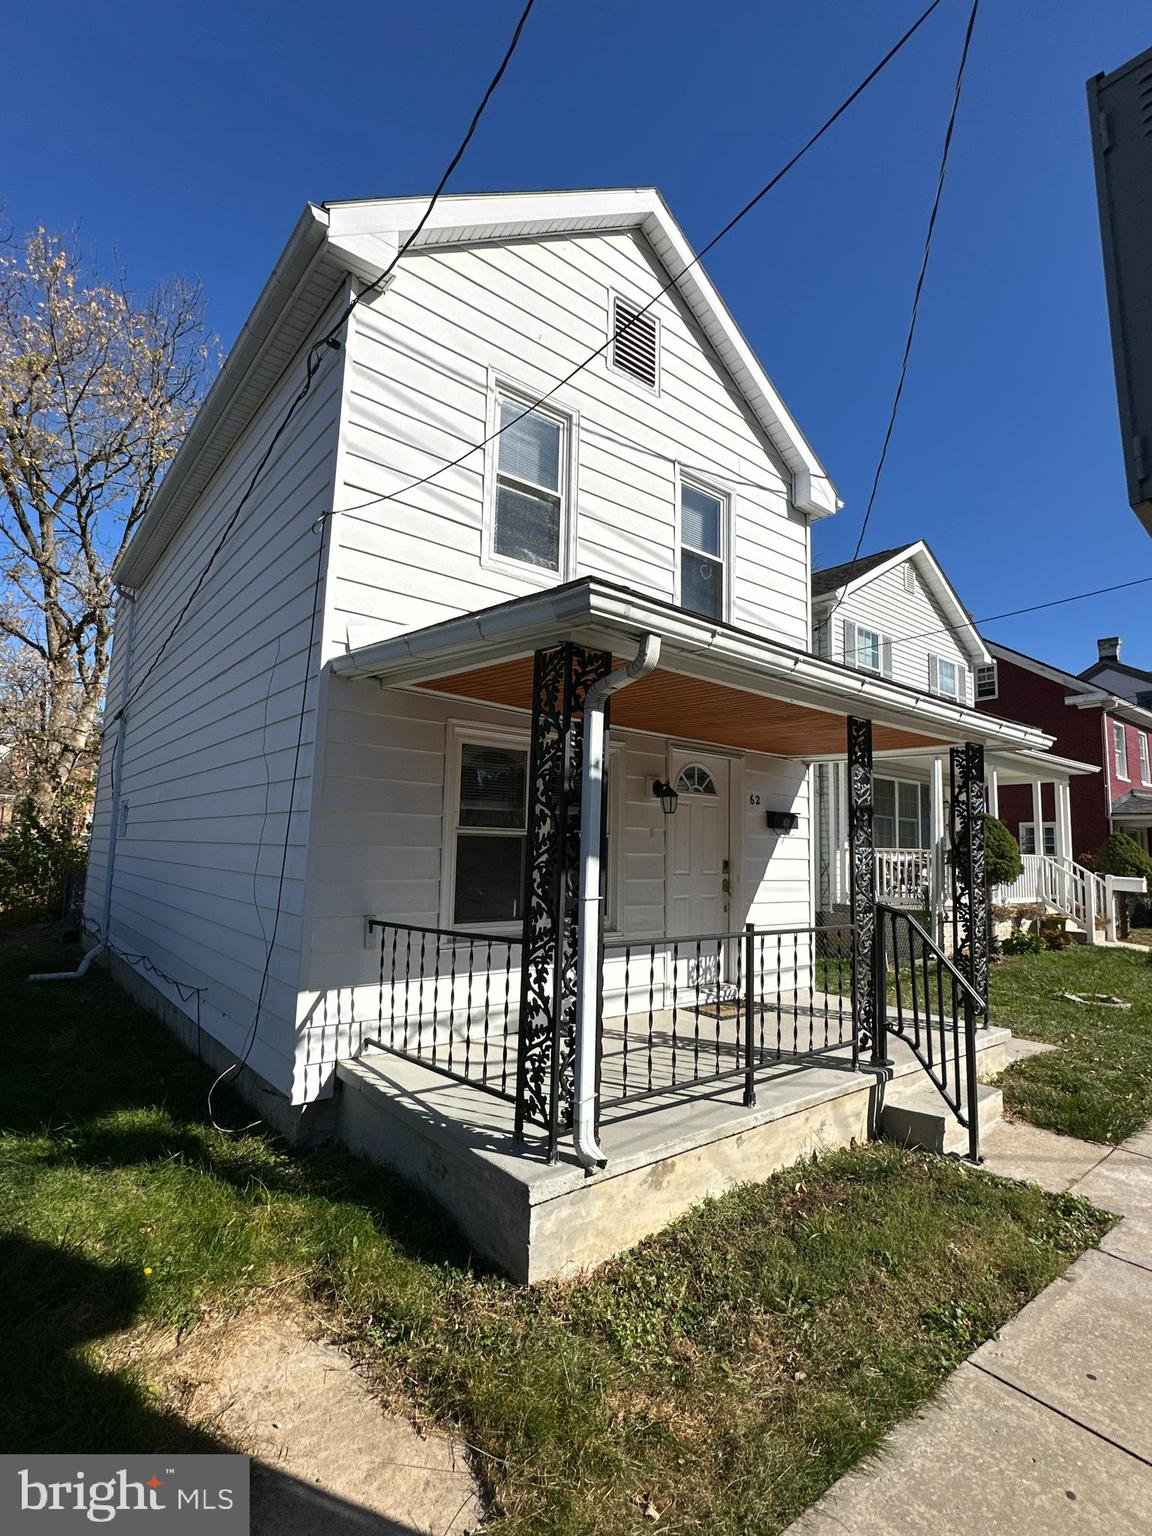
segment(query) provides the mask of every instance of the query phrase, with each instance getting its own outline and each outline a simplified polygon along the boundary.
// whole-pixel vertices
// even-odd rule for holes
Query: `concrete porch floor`
[[[770,1060],[757,1071],[757,1105],[744,1107],[742,1077],[671,1087],[671,1042],[661,1039],[654,1053],[653,1077],[662,1091],[604,1112],[600,1139],[609,1162],[599,1173],[587,1174],[562,1140],[558,1163],[546,1162],[544,1134],[531,1127],[522,1146],[513,1138],[513,1105],[476,1087],[446,1078],[415,1061],[368,1047],[358,1059],[338,1064],[337,1133],[351,1149],[373,1161],[389,1164],[435,1197],[455,1217],[479,1253],[524,1283],[592,1266],[636,1243],[703,1199],[766,1175],[815,1151],[865,1140],[876,1133],[881,1107],[905,1087],[918,1093],[927,1079],[906,1045],[892,1037],[892,1083],[879,1087],[873,1071],[852,1072],[850,1045],[843,1045],[818,1058]],[[993,1028],[981,1031],[979,1076],[997,1073],[1015,1053],[1009,1031]],[[622,1081],[623,1036],[610,1026],[605,1037],[604,1098]],[[721,1020],[720,1060],[733,1053],[737,1020]]]

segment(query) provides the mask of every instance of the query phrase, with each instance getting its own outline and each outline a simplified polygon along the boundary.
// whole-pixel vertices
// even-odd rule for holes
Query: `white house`
[[[277,1124],[298,1135],[309,1118],[434,1189],[488,1253],[526,1277],[594,1259],[653,1228],[690,1201],[818,1143],[867,1133],[870,1116],[886,1058],[875,1002],[870,794],[872,753],[953,753],[956,815],[983,803],[982,751],[1044,752],[1043,732],[975,712],[969,674],[987,655],[960,624],[933,645],[935,687],[896,625],[925,622],[905,601],[880,626],[879,662],[851,581],[842,612],[855,624],[855,659],[845,664],[840,637],[812,649],[811,525],[839,507],[834,486],[654,190],[445,197],[391,279],[352,312],[286,431],[275,433],[302,382],[308,349],[391,259],[426,207],[418,198],[307,207],[116,574],[123,593],[87,889],[87,921],[106,961],[219,1063],[242,1061],[241,1086]],[[846,763],[858,883],[840,940],[818,934],[811,765]],[[925,615],[959,617],[928,550],[914,545],[915,597]],[[980,957],[973,948],[966,988],[980,1003]],[[959,1066],[944,1100],[965,1117]],[[899,563],[873,572],[877,588],[902,580]]]
[[[895,678],[924,694],[974,705],[997,697],[997,661],[926,543],[919,541],[812,573],[813,649],[817,654],[835,657],[864,673]],[[879,753],[874,783],[875,887],[879,898],[926,914],[933,932],[946,940],[950,899],[948,752],[941,748]],[[1037,798],[1051,784],[1056,823],[1055,845],[1044,867],[1029,853],[1024,878],[995,894],[1001,902],[1046,903],[1073,916],[1093,943],[1097,932],[1088,910],[1115,925],[1114,902],[1103,881],[1072,861],[1070,788],[1072,779],[1099,772],[1094,765],[1029,748],[1003,747],[986,753],[987,809],[998,816],[1001,787],[1028,784]],[[818,910],[833,919],[849,902],[849,850],[844,763],[835,760],[817,767],[814,786]]]

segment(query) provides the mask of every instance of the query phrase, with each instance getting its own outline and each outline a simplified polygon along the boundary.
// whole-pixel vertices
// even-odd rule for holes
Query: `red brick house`
[[[984,670],[977,682],[977,708],[1002,717],[1036,725],[1055,737],[1054,754],[1101,767],[1101,773],[1073,778],[1070,783],[1073,858],[1093,853],[1112,830],[1124,830],[1146,849],[1152,850],[1152,708],[1101,685],[1096,677],[1111,677],[1102,664],[1118,660],[1119,641],[1101,641],[1101,660],[1080,677],[999,644],[988,643],[995,667]],[[1056,814],[1051,784],[1043,787],[1042,830],[1038,838],[1033,794],[1027,786],[1004,785],[999,792],[999,815],[1018,839],[1023,852],[1054,852]],[[1114,647],[1110,656],[1104,655],[1105,647]]]

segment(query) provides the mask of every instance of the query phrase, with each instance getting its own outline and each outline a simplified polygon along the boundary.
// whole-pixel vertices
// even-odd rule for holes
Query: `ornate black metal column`
[[[989,919],[985,848],[985,776],[983,747],[975,742],[952,748],[950,754],[951,799],[950,834],[952,852],[953,958],[985,1003],[988,995]]]
[[[871,721],[849,717],[847,723],[847,777],[850,890],[852,931],[852,961],[851,968],[854,1063],[862,1049],[870,1049],[874,1042],[876,1000],[874,986],[876,927],[876,883],[873,817],[873,760]]]
[[[560,1130],[571,1123],[579,881],[580,795],[584,696],[589,685],[612,671],[611,653],[566,644],[535,652],[523,923],[522,975],[518,1039],[516,1135],[520,1136],[527,1121],[547,1128],[549,1159],[556,1159]]]

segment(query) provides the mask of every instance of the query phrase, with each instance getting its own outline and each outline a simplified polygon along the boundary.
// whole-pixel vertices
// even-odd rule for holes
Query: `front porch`
[[[893,1078],[927,1084],[940,1113],[963,1127],[968,1153],[978,1155],[979,1061],[1007,1041],[988,1027],[982,837],[986,737],[1039,747],[1037,733],[598,583],[587,582],[367,648],[333,664],[336,675],[369,677],[412,698],[452,701],[454,729],[477,705],[524,721],[529,755],[522,822],[510,809],[507,764],[499,764],[501,804],[466,781],[470,818],[453,821],[456,838],[474,838],[492,816],[503,843],[523,824],[525,877],[515,920],[470,924],[387,910],[366,923],[374,977],[367,1008],[357,995],[356,1051],[336,1063],[343,1137],[436,1189],[483,1249],[525,1279],[607,1256],[704,1195],[765,1173],[818,1145],[841,1144],[877,1131]],[[912,914],[877,898],[873,802],[876,752],[947,755],[952,846],[957,958],[951,961]],[[683,769],[629,791],[656,818],[625,851],[646,864],[652,895],[641,922],[630,899],[614,903],[608,766],[614,737]],[[849,899],[843,922],[818,915],[813,876],[809,766],[842,756],[849,793]],[[475,876],[489,866],[468,848],[449,910],[507,919],[510,890]],[[756,787],[789,763],[799,769],[792,801],[768,804]],[[773,857],[793,836],[804,851],[783,882],[773,871]],[[493,763],[456,757],[454,773],[496,772]],[[746,764],[746,775],[712,773],[722,761]],[[658,891],[650,847],[659,845],[663,873]]]

